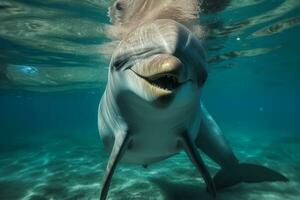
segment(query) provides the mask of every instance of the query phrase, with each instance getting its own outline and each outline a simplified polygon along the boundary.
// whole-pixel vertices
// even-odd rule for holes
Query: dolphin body
[[[106,148],[110,152],[110,156],[104,177],[100,198],[102,200],[106,199],[111,179],[115,169],[119,161],[143,165],[147,165],[167,158],[183,150],[201,173],[207,186],[209,192],[215,196],[217,190],[243,182],[282,181],[288,181],[284,176],[268,168],[251,164],[240,163],[226,141],[218,125],[205,108],[200,98],[202,88],[207,77],[205,52],[200,41],[184,26],[172,20],[166,19],[158,19],[140,26],[125,36],[113,53],[109,69],[107,86],[100,102],[98,114],[98,122],[100,134]],[[219,165],[222,169],[212,178],[198,151],[198,147]]]

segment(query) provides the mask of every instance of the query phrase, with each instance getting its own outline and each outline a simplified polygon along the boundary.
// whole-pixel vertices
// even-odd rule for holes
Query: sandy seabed
[[[22,145],[15,145],[12,149],[0,152],[0,199],[11,200],[19,199],[28,200],[59,199],[98,199],[101,185],[101,181],[108,157],[100,142],[92,142],[79,139],[73,140],[65,138],[54,138],[44,141],[43,145],[29,144],[23,141]],[[203,200],[213,199],[206,191],[206,187],[201,176],[188,159],[186,153],[182,152],[170,158],[145,168],[121,163],[115,173],[112,181],[108,199],[115,200]],[[228,138],[234,150],[241,161],[264,165],[281,172],[291,180],[287,183],[276,182],[272,183],[243,184],[218,192],[216,200],[225,200],[296,200],[300,199],[300,136],[290,136],[274,138],[268,137],[258,140],[253,136],[239,136],[231,134]],[[204,158],[212,173],[216,172],[219,168],[206,157]]]

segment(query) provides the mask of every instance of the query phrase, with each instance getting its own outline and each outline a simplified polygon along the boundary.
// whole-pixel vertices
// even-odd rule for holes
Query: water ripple
[[[109,40],[105,34],[109,21],[107,14],[107,7],[111,4],[111,0],[88,0],[84,1],[76,0],[62,0],[48,1],[30,0],[26,1],[18,0],[1,0],[0,5],[0,57],[2,61],[0,70],[1,88],[11,89],[17,86],[26,90],[45,91],[55,91],[55,86],[59,90],[74,88],[81,88],[95,87],[97,82],[106,80],[110,55],[106,52],[109,46],[105,44]],[[299,16],[300,0],[275,0],[271,2],[266,0],[236,0],[228,1],[224,0],[220,5],[207,4],[206,11],[211,5],[214,12],[205,12],[201,17],[201,22],[206,31],[206,43],[209,58],[210,68],[219,68],[223,61],[232,61],[237,58],[250,57],[262,62],[258,56],[263,55],[267,57],[274,52],[285,52],[288,47],[278,43],[276,36],[280,36],[290,30],[295,30],[300,21]],[[10,69],[6,67],[15,65],[36,67],[39,71],[39,75],[25,77],[27,73]],[[75,67],[87,69],[81,76],[74,72]],[[91,77],[89,68],[94,68],[98,78]],[[55,70],[61,71],[63,75],[59,75]],[[268,38],[263,41],[259,38]],[[57,68],[64,68],[63,71]],[[74,82],[74,87],[70,86]]]
[[[259,37],[270,36],[274,34],[277,34],[288,29],[294,28],[294,27],[299,25],[300,23],[300,16],[296,16],[298,17],[295,17],[276,22],[261,29],[252,34],[253,38]]]

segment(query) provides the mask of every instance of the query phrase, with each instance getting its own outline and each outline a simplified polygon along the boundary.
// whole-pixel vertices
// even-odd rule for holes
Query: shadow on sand
[[[164,196],[164,200],[217,200],[228,200],[228,195],[230,192],[234,196],[238,193],[247,193],[246,189],[244,187],[240,186],[236,186],[232,188],[224,190],[225,191],[220,191],[217,193],[217,197],[215,198],[207,192],[206,188],[202,186],[198,185],[190,184],[176,183],[161,179],[157,178],[152,178],[148,180],[156,185],[161,191]],[[228,194],[226,195],[224,197],[224,194]],[[252,191],[247,191],[250,192]]]
[[[204,200],[212,200],[214,199],[207,191],[205,187],[203,187],[195,185],[190,184],[176,183],[161,179],[155,178],[151,178],[150,181],[159,187],[165,198],[165,200],[195,200],[199,199]]]

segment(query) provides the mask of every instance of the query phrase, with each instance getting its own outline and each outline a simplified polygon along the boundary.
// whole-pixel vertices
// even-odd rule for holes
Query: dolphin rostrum
[[[205,51],[200,40],[193,35],[186,27],[175,21],[167,19],[158,19],[144,24],[138,27],[125,36],[113,53],[109,69],[107,86],[100,102],[98,114],[98,122],[100,134],[106,148],[111,153],[104,176],[100,200],[106,199],[113,174],[119,161],[143,165],[147,165],[167,158],[179,152],[184,150],[197,169],[200,171],[210,193],[215,196],[216,190],[243,182],[280,181],[288,181],[283,175],[267,168],[251,164],[240,164],[225,139],[219,127],[205,108],[200,98],[201,90],[207,78]],[[220,165],[221,170],[212,178],[203,160],[198,152],[198,148]]]

